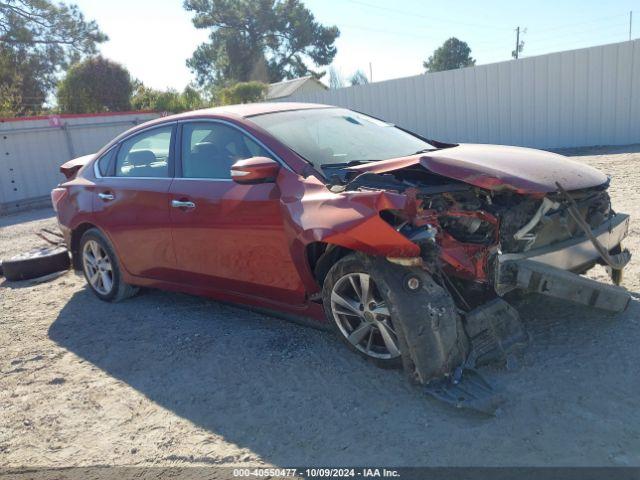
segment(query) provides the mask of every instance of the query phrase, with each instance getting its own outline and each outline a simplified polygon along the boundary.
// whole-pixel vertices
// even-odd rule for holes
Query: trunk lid
[[[72,180],[76,175],[78,171],[90,161],[95,157],[95,153],[75,158],[66,162],[60,166],[60,172],[65,176],[67,180]]]

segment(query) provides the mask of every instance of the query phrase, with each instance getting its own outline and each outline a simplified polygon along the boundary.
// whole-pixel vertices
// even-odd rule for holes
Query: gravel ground
[[[613,316],[542,298],[528,298],[518,307],[534,340],[516,370],[485,368],[482,372],[509,397],[495,419],[457,411],[427,398],[418,389],[408,386],[400,372],[377,369],[352,354],[329,333],[199,298],[152,290],[120,304],[101,303],[85,288],[83,279],[69,272],[48,283],[0,283],[0,466],[173,465],[337,465],[342,464],[416,466],[493,466],[640,465],[639,367],[640,255],[636,255],[627,271],[625,285],[636,297],[625,314]],[[640,252],[640,146],[562,152],[613,175],[612,192],[615,209],[633,214],[629,249]],[[43,243],[32,232],[55,223],[48,209],[0,218],[0,259]],[[589,275],[605,279],[604,269],[597,269]]]

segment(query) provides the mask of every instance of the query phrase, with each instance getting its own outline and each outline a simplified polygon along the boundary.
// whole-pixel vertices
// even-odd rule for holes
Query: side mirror
[[[272,159],[265,157],[252,157],[248,159],[238,161],[231,166],[231,177],[236,183],[243,184],[252,184],[274,182],[278,173],[280,166],[277,162]]]

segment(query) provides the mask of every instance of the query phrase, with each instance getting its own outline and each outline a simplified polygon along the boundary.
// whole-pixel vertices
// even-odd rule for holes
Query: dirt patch
[[[311,465],[366,464],[387,465],[640,465],[640,418],[636,413],[640,389],[640,301],[640,187],[639,148],[564,152],[611,175],[613,207],[633,216],[628,247],[636,254],[626,272],[625,285],[636,297],[625,314],[611,317],[588,309],[537,298],[528,298],[518,307],[534,340],[516,370],[484,369],[483,373],[510,398],[497,417],[489,419],[442,406],[406,384],[400,372],[378,370],[347,350],[331,334],[196,297],[151,291],[117,305],[102,303],[86,290],[83,279],[70,272],[46,284],[0,284],[0,464],[4,466],[137,465],[219,465],[238,464]],[[0,218],[0,258],[43,243],[31,233],[43,226],[55,226],[50,211],[43,210]],[[606,278],[603,268],[589,273],[596,278]]]

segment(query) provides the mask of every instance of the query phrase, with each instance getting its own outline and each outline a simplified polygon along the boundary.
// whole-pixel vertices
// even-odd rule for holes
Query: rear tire
[[[85,278],[90,288],[99,299],[109,302],[118,302],[133,296],[139,291],[138,287],[126,283],[122,280],[121,267],[112,245],[100,230],[93,228],[85,232],[81,238],[79,251],[80,261]]]

